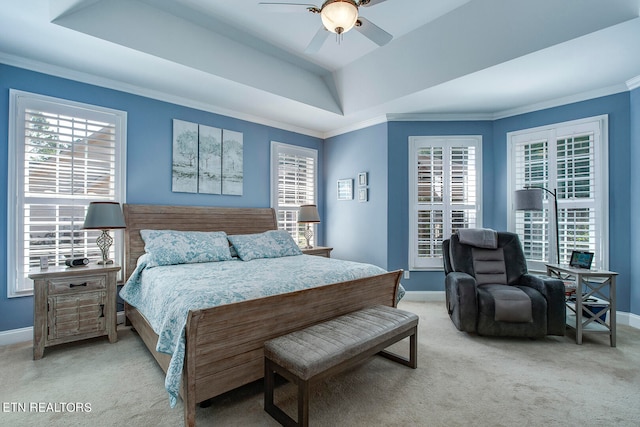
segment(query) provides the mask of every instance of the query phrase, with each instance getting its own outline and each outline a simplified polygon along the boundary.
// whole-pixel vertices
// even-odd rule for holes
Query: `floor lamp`
[[[558,221],[558,207],[556,190],[551,191],[543,187],[525,187],[524,189],[515,191],[515,209],[518,210],[543,211],[543,201],[544,191],[550,194],[554,197],[554,208],[555,230],[556,262],[560,264],[559,230]]]

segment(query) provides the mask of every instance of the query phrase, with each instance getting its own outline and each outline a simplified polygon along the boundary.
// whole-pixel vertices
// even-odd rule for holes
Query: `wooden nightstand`
[[[317,246],[310,249],[301,248],[303,249],[301,249],[304,254],[311,255],[321,256],[325,257],[330,258],[330,254],[333,249],[332,247],[325,247]]]
[[[117,264],[103,265],[92,264],[88,266],[72,268],[60,267],[51,267],[46,270],[32,269],[28,277],[34,281],[34,301],[33,360],[42,359],[45,347],[104,335],[108,335],[110,343],[117,342],[116,317],[116,276],[121,267]]]

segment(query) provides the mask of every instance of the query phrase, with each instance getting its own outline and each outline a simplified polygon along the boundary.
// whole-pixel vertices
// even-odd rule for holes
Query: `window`
[[[481,136],[418,136],[409,138],[409,158],[410,170],[409,209],[410,213],[409,266],[410,270],[443,270],[442,252],[442,241],[460,228],[474,228],[482,225],[481,202]]]
[[[299,245],[306,246],[306,240],[303,235],[307,224],[297,224],[299,206],[305,204],[317,204],[317,150],[300,147],[272,141],[271,150],[271,181],[272,207],[276,210],[279,228],[288,231]],[[310,245],[316,245],[311,240]],[[314,228],[314,237],[316,232]]]
[[[126,113],[18,91],[10,90],[8,219],[8,296],[12,297],[32,294],[34,284],[27,277],[29,268],[39,266],[41,257],[47,257],[50,265],[64,265],[66,259],[72,257],[86,257],[97,260],[102,256],[95,242],[100,231],[82,230],[86,209],[91,201],[124,201],[124,168]],[[119,259],[122,252],[121,246],[111,246],[111,256]]]
[[[591,118],[509,133],[509,196],[513,197],[513,191],[526,187],[543,187],[552,192],[557,191],[560,263],[568,264],[573,249],[595,252],[594,267],[607,269],[608,239],[608,224],[607,143],[607,116]],[[519,234],[531,269],[543,270],[546,262],[556,263],[554,203],[553,196],[545,192],[544,211],[516,211],[512,209],[509,219],[509,229]]]

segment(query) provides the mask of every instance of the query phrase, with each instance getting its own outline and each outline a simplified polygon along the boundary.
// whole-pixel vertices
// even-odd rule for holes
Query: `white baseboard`
[[[0,346],[8,345],[25,342],[33,340],[33,327],[27,327],[23,328],[5,331],[0,331]],[[124,324],[125,320],[125,315],[124,311],[117,313],[116,324]]]
[[[445,302],[445,291],[406,291],[406,293],[402,300],[414,302]]]
[[[640,316],[632,313],[624,312],[617,312],[616,315],[617,319],[617,324],[622,324],[630,326],[640,330]]]
[[[23,328],[5,331],[0,332],[0,346],[5,345],[9,345],[33,340],[33,327],[27,327]]]

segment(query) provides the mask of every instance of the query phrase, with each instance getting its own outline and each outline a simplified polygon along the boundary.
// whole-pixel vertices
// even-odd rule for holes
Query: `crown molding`
[[[131,94],[216,114],[297,133],[322,139],[324,133],[247,114],[205,103],[194,101],[183,97],[172,95],[159,91],[153,90],[111,79],[100,77],[95,75],[16,56],[0,52],[0,63],[78,82],[124,92]]]
[[[388,121],[392,121],[396,122],[401,121],[489,121],[494,119],[493,114],[479,113],[409,113],[405,114],[391,113],[386,115]]]
[[[585,92],[568,96],[545,101],[527,106],[518,107],[513,109],[505,110],[494,114],[494,120],[502,119],[519,115],[543,110],[598,98],[615,94],[628,91],[626,84],[618,84],[612,86]]]
[[[493,113],[388,113],[354,124],[324,132],[312,130],[235,111],[150,89],[74,70],[0,52],[0,63],[41,73],[123,92],[200,110],[258,124],[301,134],[321,139],[325,139],[370,127],[379,124],[389,122],[416,121],[492,121],[597,98],[640,88],[640,76],[629,79],[625,83],[530,105],[515,108]]]
[[[633,90],[639,87],[640,87],[640,76],[637,76],[633,78],[626,81],[626,85],[629,90]]]

